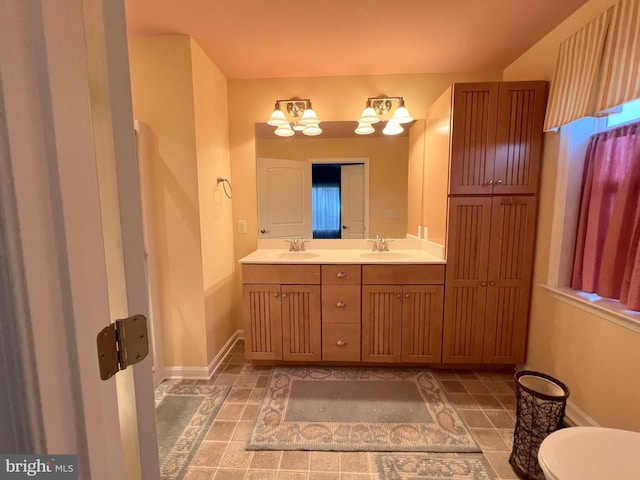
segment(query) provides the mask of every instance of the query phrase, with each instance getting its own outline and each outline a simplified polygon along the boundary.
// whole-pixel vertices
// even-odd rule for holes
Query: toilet
[[[547,480],[636,480],[640,478],[640,433],[617,429],[597,427],[570,427],[555,431],[545,438],[541,443],[538,454],[538,462]]]

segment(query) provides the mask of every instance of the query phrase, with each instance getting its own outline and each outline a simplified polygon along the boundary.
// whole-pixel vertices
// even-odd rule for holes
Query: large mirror
[[[284,138],[274,135],[274,128],[266,124],[256,124],[256,164],[258,195],[258,217],[260,238],[277,238],[299,235],[308,238],[371,238],[377,235],[388,238],[404,238],[408,235],[419,235],[418,226],[422,217],[423,120],[407,125],[402,135],[388,136],[380,134],[381,127],[376,128],[376,133],[363,136],[354,133],[355,122],[321,122],[323,133],[312,138],[298,133],[291,137]]]

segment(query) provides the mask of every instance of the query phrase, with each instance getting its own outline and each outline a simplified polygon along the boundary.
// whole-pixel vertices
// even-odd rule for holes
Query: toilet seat
[[[640,478],[640,433],[616,429],[597,427],[571,427],[555,431],[544,439],[540,446],[538,457],[539,464],[548,480],[600,480],[604,479],[629,480]]]

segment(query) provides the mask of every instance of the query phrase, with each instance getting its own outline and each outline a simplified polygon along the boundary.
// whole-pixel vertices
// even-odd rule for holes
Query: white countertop
[[[389,252],[372,252],[369,244],[362,241],[326,241],[312,240],[307,245],[305,251],[289,252],[284,240],[263,240],[259,241],[258,249],[239,260],[240,263],[266,264],[405,264],[445,264],[444,260],[438,249],[423,248],[424,242],[401,239],[391,242]]]

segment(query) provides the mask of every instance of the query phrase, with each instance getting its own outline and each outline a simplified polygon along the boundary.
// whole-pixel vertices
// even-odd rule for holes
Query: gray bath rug
[[[379,454],[376,460],[380,480],[495,480],[493,470],[481,454]]]

